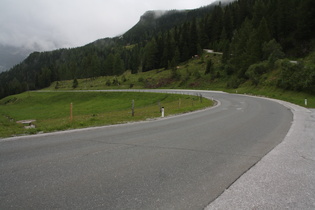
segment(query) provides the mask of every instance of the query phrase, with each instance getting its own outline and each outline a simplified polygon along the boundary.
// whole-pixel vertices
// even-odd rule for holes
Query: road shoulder
[[[221,209],[315,209],[315,117],[315,109],[310,110],[284,101],[274,100],[291,109],[294,115],[294,119],[291,127],[285,139],[259,162],[243,175],[220,196],[207,207],[206,210]]]

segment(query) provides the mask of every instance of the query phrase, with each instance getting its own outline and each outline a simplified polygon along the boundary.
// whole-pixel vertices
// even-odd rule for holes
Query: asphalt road
[[[57,133],[0,140],[0,209],[202,209],[210,203],[244,173],[283,140],[289,130],[292,120],[292,113],[285,107],[272,101],[244,96],[209,92],[202,95],[220,101],[219,105],[213,108],[189,114],[144,122],[71,131]]]

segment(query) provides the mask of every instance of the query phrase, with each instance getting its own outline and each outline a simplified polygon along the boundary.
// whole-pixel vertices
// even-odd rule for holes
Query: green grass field
[[[34,134],[40,132],[48,132],[86,127],[106,125],[137,121],[160,117],[160,107],[165,107],[165,116],[170,115],[187,112],[211,106],[213,102],[205,99],[201,102],[199,97],[195,96],[154,93],[146,93],[124,92],[119,93],[111,92],[27,92],[18,95],[10,96],[0,100],[0,137],[6,137],[27,134]],[[29,129],[25,129],[23,125],[15,123],[16,121],[23,120],[31,120],[35,120],[36,128]],[[70,122],[70,103],[73,103],[73,120]],[[135,108],[135,114],[133,117],[131,113],[132,100],[134,100]]]

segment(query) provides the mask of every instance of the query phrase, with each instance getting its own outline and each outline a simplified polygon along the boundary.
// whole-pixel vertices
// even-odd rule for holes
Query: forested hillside
[[[0,73],[0,98],[28,90],[40,89],[48,86],[54,81],[84,78],[92,78],[109,75],[119,75],[129,69],[133,73],[162,68],[174,68],[180,63],[186,61],[195,55],[201,54],[205,48],[223,52],[222,65],[218,71],[228,79],[227,87],[235,88],[247,81],[251,81],[254,86],[263,82],[265,74],[276,69],[280,72],[275,79],[273,85],[281,88],[315,93],[315,58],[309,54],[314,51],[315,43],[315,0],[239,0],[227,5],[218,4],[194,10],[176,11],[152,11],[145,13],[134,27],[120,37],[101,39],[82,47],[71,49],[62,49],[49,52],[34,52],[24,61],[7,72]],[[294,60],[306,57],[309,59],[291,63],[289,59]]]

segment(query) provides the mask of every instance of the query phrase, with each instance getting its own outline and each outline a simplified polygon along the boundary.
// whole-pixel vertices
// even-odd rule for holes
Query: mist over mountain
[[[27,49],[14,47],[12,46],[8,46],[0,45],[0,72],[2,72],[8,70],[19,63],[23,61],[32,51]]]
[[[0,44],[0,73],[4,71],[6,71],[10,69],[21,62],[28,57],[31,53],[36,51],[40,52],[44,51],[53,50],[60,48],[62,46],[68,46],[65,44],[58,44],[52,41],[50,41],[28,40],[28,41],[20,45],[19,43],[15,43],[4,45],[5,44]]]

